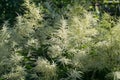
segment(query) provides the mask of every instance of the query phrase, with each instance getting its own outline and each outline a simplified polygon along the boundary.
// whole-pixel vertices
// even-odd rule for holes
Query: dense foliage
[[[0,9],[4,9],[0,13],[0,19],[1,25],[4,21],[4,23],[1,27],[0,34],[0,80],[116,80],[120,79],[120,33],[119,35],[120,27],[120,21],[119,17],[115,18],[107,13],[104,13],[100,16],[94,13],[87,8],[87,4],[91,4],[88,0],[84,1],[74,0],[40,0],[42,1],[36,0],[20,0],[21,2],[18,0],[1,0],[0,5]],[[20,5],[14,5],[18,3]]]

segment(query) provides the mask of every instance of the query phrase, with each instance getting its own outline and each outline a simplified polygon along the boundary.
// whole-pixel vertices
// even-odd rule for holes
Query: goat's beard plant
[[[49,20],[44,20],[43,15],[38,12],[42,10],[38,10],[33,4],[31,8],[29,2],[26,2],[26,5],[30,11],[29,14],[25,14],[24,16],[18,16],[17,18],[17,22],[14,28],[7,28],[7,25],[4,25],[4,26],[0,33],[1,42],[0,45],[0,57],[2,57],[0,61],[0,67],[2,70],[0,71],[0,75],[2,79],[13,80],[46,80],[81,80],[84,73],[85,72],[95,69],[95,71],[98,70],[102,70],[106,68],[112,71],[111,72],[115,70],[115,66],[117,65],[116,69],[120,70],[118,68],[118,64],[113,62],[115,62],[119,60],[117,60],[113,59],[119,55],[116,53],[120,51],[115,49],[118,48],[119,50],[119,45],[114,46],[117,48],[111,48],[115,44],[119,42],[119,34],[117,38],[116,33],[119,32],[119,27],[116,27],[107,32],[107,34],[101,37],[101,34],[100,29],[102,30],[103,28],[98,29],[99,24],[98,23],[96,18],[93,18],[93,15],[85,10],[84,9],[84,8],[77,4],[75,4],[72,6],[68,5],[67,10],[62,13],[58,15],[58,14],[53,13],[51,14],[60,16],[54,19],[50,19],[53,23],[46,22]],[[110,59],[114,60],[112,63],[110,60],[109,62]],[[94,74],[91,79],[92,80],[93,80]],[[112,53],[115,52],[116,54]],[[114,40],[112,38],[113,36]]]
[[[84,65],[82,63],[84,59],[84,58],[88,58],[85,56],[89,55],[90,49],[93,45],[93,41],[94,39],[99,33],[95,27],[97,23],[96,19],[93,18],[91,14],[86,11],[80,6],[74,6],[74,7],[70,9],[70,11],[66,14],[68,15],[68,19],[66,19],[62,17],[59,21],[59,22],[54,25],[55,27],[59,27],[50,35],[52,35],[51,39],[49,41],[50,46],[47,53],[52,60],[54,60],[55,63],[58,64],[58,69],[60,71],[56,73],[61,74],[57,76],[61,78],[64,80],[74,80],[81,79],[82,72],[81,72],[84,67]],[[66,75],[66,77],[60,75]],[[83,13],[80,12],[82,11]],[[73,12],[74,10],[74,14]]]

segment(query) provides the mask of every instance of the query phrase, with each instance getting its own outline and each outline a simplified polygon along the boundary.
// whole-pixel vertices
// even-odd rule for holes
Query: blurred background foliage
[[[33,2],[37,5],[36,6],[44,5],[44,7],[47,7],[43,9],[48,9],[47,1],[51,7],[56,8],[55,12],[62,12],[60,11],[63,7],[64,8],[68,7],[66,6],[70,4],[71,5],[75,3],[77,3],[83,6],[88,10],[95,12],[99,14],[100,11],[100,15],[99,16],[103,14],[104,12],[108,12],[110,15],[115,16],[119,16],[120,14],[119,15],[120,11],[120,4],[119,0],[114,0],[116,1],[112,0],[32,0],[29,2]],[[25,1],[28,1],[26,0],[0,0],[0,25],[4,23],[4,21],[8,20],[13,27],[14,22],[16,21],[15,19],[17,16],[25,14],[27,10],[26,6],[24,5]],[[100,10],[97,10],[97,6],[98,8]]]

